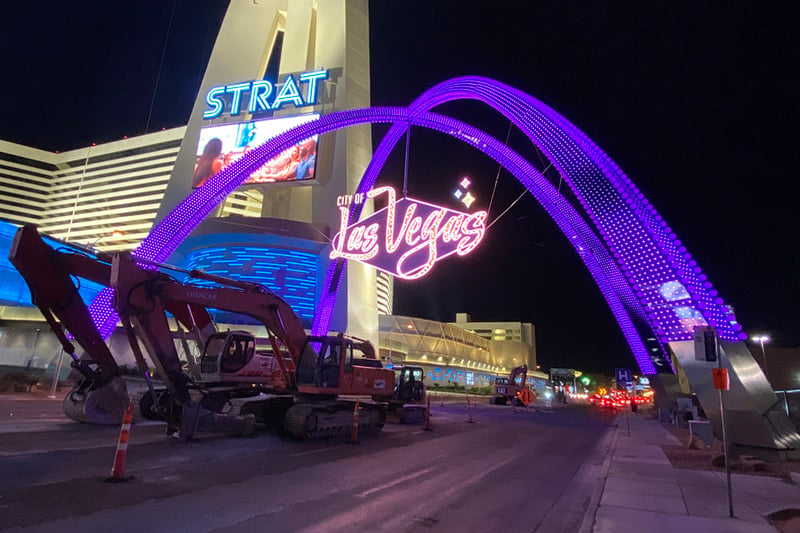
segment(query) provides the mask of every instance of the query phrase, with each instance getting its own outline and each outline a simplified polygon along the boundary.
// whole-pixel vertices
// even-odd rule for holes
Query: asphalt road
[[[481,403],[475,411],[470,425],[465,403],[433,403],[432,431],[424,432],[421,426],[387,425],[381,434],[361,438],[359,445],[349,445],[340,438],[322,441],[295,442],[269,433],[246,439],[208,435],[190,443],[165,437],[163,424],[149,423],[133,425],[125,474],[135,476],[130,482],[110,484],[103,481],[111,469],[119,428],[81,425],[64,420],[56,401],[0,397],[0,530],[105,532],[150,531],[342,531],[485,532],[579,531],[589,499],[597,492],[598,475],[615,415],[588,411],[586,407],[568,406],[548,411],[528,412]]]

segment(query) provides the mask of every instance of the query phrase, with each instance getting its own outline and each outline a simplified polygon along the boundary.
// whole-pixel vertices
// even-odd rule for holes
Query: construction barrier
[[[116,452],[110,475],[105,481],[110,482],[122,482],[131,480],[134,476],[124,476],[127,449],[129,437],[133,414],[133,403],[129,402],[124,414]]]
[[[358,436],[359,424],[359,416],[360,400],[357,399],[355,404],[352,424],[350,438],[347,443],[354,444],[359,444]]]
[[[426,431],[430,431],[432,430],[430,420],[431,416],[430,407],[430,396],[428,396],[427,399],[427,406],[425,420],[425,424],[423,430]]]

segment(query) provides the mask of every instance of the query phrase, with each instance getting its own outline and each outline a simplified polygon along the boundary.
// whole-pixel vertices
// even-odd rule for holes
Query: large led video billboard
[[[193,175],[193,188],[200,187],[214,175],[238,159],[247,152],[274,137],[292,128],[309,121],[319,118],[319,114],[306,114],[295,116],[209,126],[201,129],[196,154],[197,158]],[[244,181],[245,185],[314,179],[318,136],[316,135],[291,147],[266,163]]]

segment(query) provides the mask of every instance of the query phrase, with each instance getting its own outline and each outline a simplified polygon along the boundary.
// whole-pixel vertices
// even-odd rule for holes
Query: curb
[[[591,533],[593,529],[596,512],[599,507],[608,475],[613,454],[619,434],[619,425],[618,422],[615,430],[607,448],[606,457],[601,468],[601,481],[594,490],[584,515],[584,517],[578,532],[581,533]]]

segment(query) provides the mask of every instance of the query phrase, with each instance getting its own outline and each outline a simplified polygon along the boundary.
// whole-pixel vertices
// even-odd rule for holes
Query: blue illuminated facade
[[[201,270],[206,273],[264,285],[287,301],[306,327],[310,327],[314,316],[317,299],[317,274],[319,267],[319,259],[316,254],[283,248],[238,245],[225,247],[212,246],[195,250],[188,254],[185,260],[185,268]],[[193,284],[213,287],[213,283],[197,279]]]
[[[208,274],[260,284],[281,297],[290,305],[306,328],[311,328],[319,297],[320,279],[328,264],[326,254],[322,253],[327,244],[327,240],[307,224],[271,219],[249,219],[247,226],[237,216],[205,220],[170,258],[169,263],[188,270],[198,270]],[[217,311],[214,318],[218,323],[239,324],[258,324],[241,315]],[[190,283],[201,286],[214,286],[213,282],[195,279]],[[187,275],[184,281],[191,280]]]

